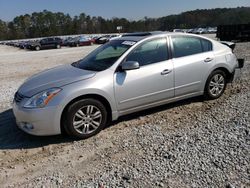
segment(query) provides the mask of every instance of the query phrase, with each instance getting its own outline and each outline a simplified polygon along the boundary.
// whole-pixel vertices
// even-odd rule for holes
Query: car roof
[[[209,39],[206,37],[198,35],[186,33],[170,32],[155,31],[151,32],[141,32],[133,33],[129,33],[122,35],[123,36],[114,40],[125,40],[138,42],[144,39],[149,38],[155,36],[177,36],[179,35],[184,36],[182,35],[186,36],[190,36],[203,38],[211,41],[211,39]]]
[[[167,32],[157,31],[154,31],[150,32],[142,32],[128,33],[124,34],[119,38],[115,39],[118,40],[129,40],[137,42],[144,39],[149,37],[151,36],[158,35],[166,33]]]
[[[139,36],[137,37],[150,36],[159,34],[163,34],[165,32],[159,31],[154,31],[150,32],[142,32],[128,33],[121,35],[125,37],[126,36]]]

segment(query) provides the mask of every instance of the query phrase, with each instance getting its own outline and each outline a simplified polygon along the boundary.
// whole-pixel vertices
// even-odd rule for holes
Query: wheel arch
[[[77,101],[84,99],[90,98],[100,101],[105,107],[107,111],[108,115],[108,123],[112,121],[112,109],[110,104],[108,100],[104,97],[98,94],[85,94],[87,95],[82,95],[77,97],[73,99],[68,103],[67,104],[64,108],[61,114],[60,121],[60,125],[61,133],[65,133],[65,131],[63,125],[63,121],[65,116],[63,115],[65,114],[67,109],[69,106]]]
[[[217,70],[221,70],[221,71],[225,72],[226,76],[227,83],[231,83],[233,79],[234,75],[234,72],[231,73],[227,68],[223,67],[218,67],[216,68],[212,71],[211,71],[209,75],[213,72]]]
[[[232,73],[227,67],[223,66],[216,66],[218,67],[214,67],[209,71],[208,72],[206,76],[204,78],[202,87],[200,88],[202,92],[203,90],[204,92],[207,82],[207,81],[209,77],[212,73],[213,72],[217,70],[221,70],[225,72],[226,73],[226,77],[227,83],[231,83],[233,81],[234,75],[234,70]]]
[[[42,48],[40,44],[36,44],[34,47],[35,51],[38,46],[40,50]]]

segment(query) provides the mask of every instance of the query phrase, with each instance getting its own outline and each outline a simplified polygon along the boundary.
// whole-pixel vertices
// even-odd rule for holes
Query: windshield
[[[131,41],[118,40],[114,40],[109,42],[98,48],[83,59],[79,61],[72,64],[74,66],[81,69],[93,71],[101,71],[105,70],[114,64],[118,59],[120,57],[132,46],[137,42]]]

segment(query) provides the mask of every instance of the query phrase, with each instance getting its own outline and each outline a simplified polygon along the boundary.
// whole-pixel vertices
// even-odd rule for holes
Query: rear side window
[[[129,54],[126,60],[129,61],[136,61],[142,66],[151,64],[164,61],[169,59],[167,44],[167,42],[165,38],[161,38],[159,39],[155,39],[144,43],[138,47],[133,51]]]
[[[177,37],[172,37],[174,52],[174,54],[173,54],[175,58],[187,56],[196,54],[204,52],[203,51],[203,50],[201,42],[199,38],[194,37],[176,36]]]
[[[201,40],[203,51],[204,52],[212,51],[212,43],[210,41],[203,39],[201,39]]]

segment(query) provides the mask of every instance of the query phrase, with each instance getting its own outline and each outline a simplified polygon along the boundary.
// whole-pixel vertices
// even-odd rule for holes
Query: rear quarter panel
[[[216,41],[212,41],[213,43],[213,50],[215,61],[208,71],[207,70],[207,75],[204,75],[203,86],[204,89],[207,79],[211,73],[215,70],[219,68],[224,68],[228,70],[228,72],[232,73],[234,72],[237,65],[237,61],[236,56],[235,56],[230,48]]]

